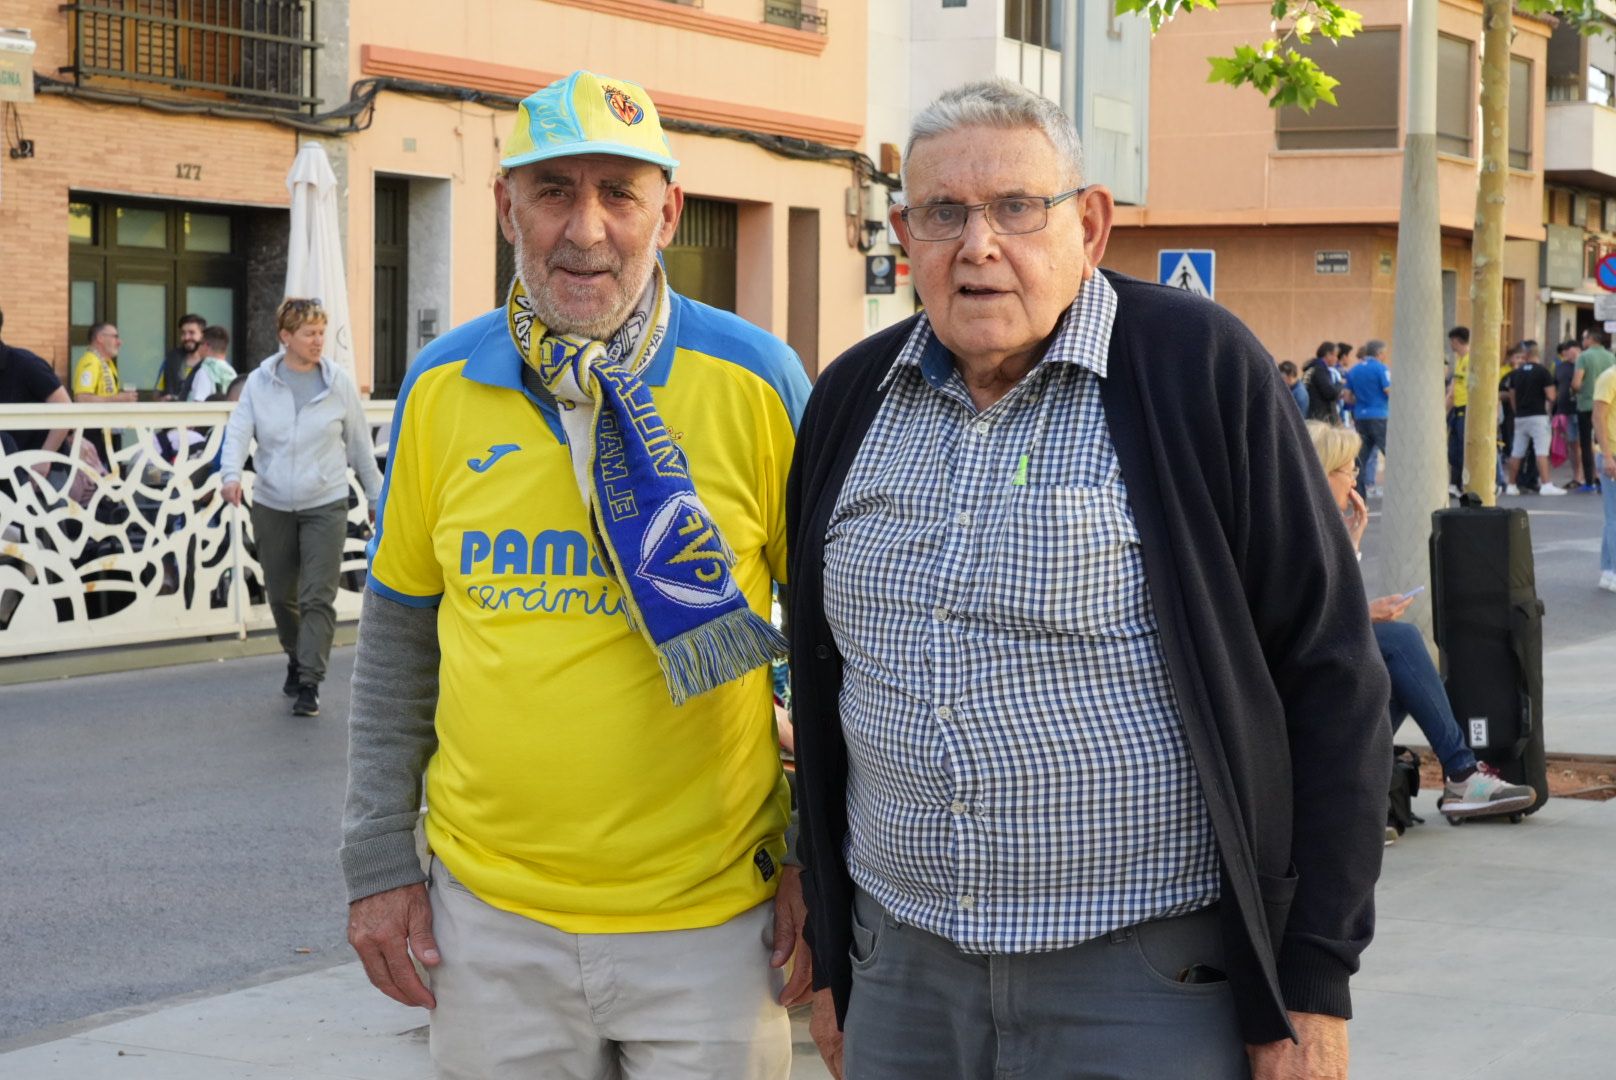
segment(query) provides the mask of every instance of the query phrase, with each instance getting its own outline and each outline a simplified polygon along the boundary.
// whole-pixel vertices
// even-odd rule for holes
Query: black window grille
[[[321,101],[315,89],[315,50],[321,47],[315,36],[315,0],[85,0],[61,5],[72,21],[73,64],[63,69],[81,85],[126,82],[157,85],[182,94],[215,93],[254,107],[314,111]]]

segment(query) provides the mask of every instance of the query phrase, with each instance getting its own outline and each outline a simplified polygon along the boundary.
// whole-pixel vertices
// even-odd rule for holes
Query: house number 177
[[[200,181],[202,177],[202,165],[198,163],[177,163],[176,168],[176,178],[184,180]]]

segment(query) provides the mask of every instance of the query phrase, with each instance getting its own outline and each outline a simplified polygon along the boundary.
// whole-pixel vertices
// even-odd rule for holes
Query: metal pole
[[[1430,584],[1428,547],[1432,512],[1447,505],[1447,471],[1441,273],[1441,244],[1436,145],[1437,0],[1409,0],[1407,115],[1403,162],[1403,183],[1398,232],[1392,363],[1394,372],[1388,440],[1393,468],[1383,507],[1386,582],[1399,591]],[[1430,635],[1430,600],[1428,591],[1410,610],[1408,619]]]
[[[1081,88],[1080,35],[1079,27],[1084,15],[1084,0],[1071,0],[1071,5],[1066,9],[1062,24],[1061,53],[1061,107],[1070,119],[1080,136],[1084,135],[1081,108]]]
[[[238,639],[245,640],[247,633],[247,612],[249,596],[243,570],[243,549],[244,541],[241,525],[241,512],[239,504],[226,503],[230,524],[230,537],[232,564],[232,597],[237,626]]]

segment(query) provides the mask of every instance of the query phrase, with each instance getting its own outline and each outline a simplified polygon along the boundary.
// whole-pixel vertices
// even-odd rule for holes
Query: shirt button
[[[961,896],[959,900],[959,904],[962,909],[969,910],[974,909],[975,903],[975,899],[972,894],[966,893]]]
[[[961,527],[970,527],[972,520],[972,516],[969,512],[961,511],[955,515],[955,523]]]
[[[960,800],[955,800],[950,805],[950,811],[956,815],[963,815],[966,811],[966,806],[964,802]]]
[[[829,647],[823,644],[815,645],[814,651],[814,655],[817,659],[824,660],[831,658],[831,651]]]
[[[950,721],[953,717],[953,710],[949,707],[945,705],[939,707],[934,711],[937,718],[944,721]]]
[[[946,621],[950,615],[949,611],[945,607],[937,606],[932,609],[932,615],[935,620],[940,621]]]
[[[981,419],[974,424],[974,429],[977,434],[982,435],[988,434],[991,430],[992,426],[990,422]]]

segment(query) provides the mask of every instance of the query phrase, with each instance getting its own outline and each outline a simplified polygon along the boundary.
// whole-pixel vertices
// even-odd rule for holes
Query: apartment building
[[[972,80],[1006,78],[1065,105],[1083,140],[1089,179],[1108,185],[1121,203],[1142,203],[1148,180],[1151,49],[1148,23],[1134,16],[1117,16],[1108,0],[892,0],[870,6],[868,145],[895,172],[915,114],[948,89]],[[898,285],[894,295],[867,298],[865,329],[872,331],[913,313],[917,300],[907,282],[907,260],[891,235],[881,235],[871,257],[889,257],[896,262]]]
[[[378,90],[366,130],[346,141],[349,265],[354,326],[368,333],[376,392],[395,391],[414,352],[439,331],[503,302],[514,269],[511,251],[497,231],[491,190],[513,115],[497,101],[520,96],[580,67],[636,81],[651,93],[666,124],[686,196],[684,218],[665,259],[675,289],[738,314],[792,343],[811,373],[861,336],[866,264],[848,196],[868,182],[869,170],[859,163],[866,120],[866,0],[841,0],[822,6],[790,0],[707,0],[698,6],[661,0],[469,0],[455,5],[395,0],[351,0],[346,49],[356,86]]]
[[[192,310],[232,329],[237,367],[248,367],[275,348],[272,314],[284,284],[289,198],[285,177],[301,142],[320,141],[338,177],[358,381],[380,397],[396,391],[409,360],[433,336],[502,302],[515,267],[494,220],[493,184],[517,99],[573,69],[586,68],[636,81],[650,90],[665,120],[687,198],[685,217],[665,259],[675,288],[735,312],[791,341],[811,371],[862,336],[867,244],[855,204],[873,171],[862,151],[866,118],[866,0],[838,0],[827,6],[792,0],[474,0],[453,4],[409,0],[9,0],[0,21],[31,41],[35,94],[17,78],[3,119],[12,154],[0,155],[0,256],[9,271],[0,287],[7,341],[35,350],[66,372],[94,321],[115,320],[123,333],[122,375],[130,387],[152,387],[179,315]]]
[[[1585,36],[1568,27],[1558,27],[1550,38],[1548,58],[1544,216],[1546,235],[1543,256],[1541,299],[1544,305],[1544,341],[1555,342],[1571,339],[1595,322],[1594,299],[1602,291],[1593,279],[1599,259],[1616,253],[1616,39],[1609,34]]]
[[[0,155],[0,297],[7,341],[37,352],[65,373],[83,347],[91,323],[117,321],[123,334],[122,376],[130,387],[152,387],[180,314],[193,311],[233,330],[233,358],[261,356],[271,348],[273,312],[285,274],[288,193],[284,178],[299,145],[297,124],[306,122],[333,91],[323,75],[314,4],[297,0],[59,3],[55,0],[10,0],[0,18],[12,42],[31,40],[33,81],[21,69],[3,118],[8,151]],[[329,0],[318,5],[321,19],[346,6]]]
[[[1225,0],[1218,11],[1181,16],[1155,37],[1151,61],[1148,198],[1142,206],[1121,208],[1105,264],[1154,281],[1181,251],[1211,252],[1209,291],[1248,324],[1277,358],[1305,359],[1320,340],[1391,340],[1396,279],[1396,236],[1401,190],[1408,6],[1391,0],[1365,0],[1352,6],[1364,16],[1364,32],[1336,46],[1319,39],[1304,49],[1340,81],[1337,107],[1273,110],[1255,90],[1207,84],[1207,59],[1269,36],[1270,6],[1251,0]],[[1473,0],[1442,0],[1438,12],[1438,167],[1445,325],[1470,321],[1471,247],[1480,134],[1477,106],[1482,7]],[[1538,335],[1545,161],[1545,90],[1551,26],[1518,15],[1511,55],[1505,260],[1505,339]]]

